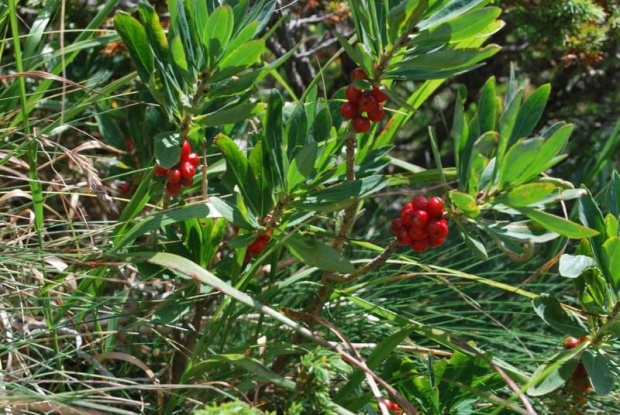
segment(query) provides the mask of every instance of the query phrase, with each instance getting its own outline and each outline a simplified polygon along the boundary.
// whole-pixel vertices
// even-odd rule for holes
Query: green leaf
[[[615,378],[612,368],[612,363],[603,354],[601,350],[589,348],[583,352],[582,360],[595,391],[599,395],[608,395],[613,389]]]
[[[301,104],[296,106],[289,119],[287,127],[287,142],[288,158],[291,159],[295,153],[306,145],[308,134],[308,120],[304,105]]]
[[[499,187],[510,186],[521,176],[527,173],[529,168],[542,148],[545,140],[541,137],[535,137],[535,138],[519,141],[512,146],[508,151],[504,159],[500,164]]]
[[[588,334],[586,326],[579,318],[565,310],[557,299],[547,294],[542,294],[538,297],[534,298],[532,302],[536,313],[541,318],[554,329],[564,335],[568,335],[578,337]]]
[[[537,203],[550,195],[556,191],[556,187],[555,184],[547,182],[540,182],[536,183],[530,183],[518,186],[508,192],[505,198],[505,203],[513,207],[525,207]],[[504,201],[503,199],[498,198],[496,199]]]
[[[516,183],[524,183],[536,177],[541,173],[556,164],[561,160],[557,156],[565,146],[574,128],[574,125],[568,124],[556,129],[548,139],[546,139],[540,151],[536,156],[531,165],[516,181]]]
[[[610,276],[616,290],[620,287],[620,237],[616,236],[607,240],[603,245],[603,256],[604,262],[603,262],[607,272],[605,274]]]
[[[617,218],[611,214],[607,214],[605,217],[605,234],[607,238],[610,238],[616,236],[620,236],[620,226],[619,222]]]
[[[391,9],[388,14],[387,19],[387,23],[388,29],[387,33],[389,42],[393,44],[404,34],[409,32],[413,26],[417,24],[422,13],[427,7],[427,0],[403,0],[402,2]]]
[[[213,206],[228,222],[232,223],[238,227],[248,230],[260,229],[260,226],[254,217],[246,214],[246,212],[242,211],[237,204],[231,201],[231,198],[225,199],[221,199],[211,195],[209,199]]]
[[[542,211],[531,208],[524,207],[516,209],[534,221],[540,224],[546,228],[561,235],[574,239],[583,239],[598,235],[598,231],[588,228],[565,219]]]
[[[314,171],[314,164],[316,160],[318,152],[318,148],[317,144],[313,142],[314,143],[310,143],[300,150],[295,156],[294,161],[299,171],[304,177],[308,178]]]
[[[293,235],[286,239],[284,243],[288,250],[301,261],[307,265],[315,267],[324,271],[346,274],[355,271],[354,266],[336,250],[314,239],[303,238],[297,235]]]
[[[232,34],[234,24],[233,17],[233,9],[228,5],[224,5],[215,9],[209,17],[208,22],[205,26],[202,36],[202,41],[205,48],[208,52],[208,68],[213,68],[216,64],[220,56],[228,44]]]
[[[233,124],[244,121],[263,112],[265,108],[264,103],[232,103],[214,112],[202,115],[194,118],[195,122],[205,127],[212,127],[230,124]]]
[[[253,39],[254,36],[257,32],[258,27],[260,24],[259,22],[255,21],[244,27],[228,44],[227,49],[234,50],[243,44]]]
[[[443,45],[447,43],[457,43],[481,34],[501,13],[501,9],[497,7],[489,7],[481,9],[472,10],[454,19],[445,22],[422,31],[416,36],[414,41],[417,46],[426,46]]]
[[[451,191],[449,194],[450,199],[453,203],[470,217],[474,218],[480,215],[480,209],[477,204],[474,198],[468,194],[456,191]]]
[[[248,246],[254,242],[257,238],[257,234],[247,234],[243,235],[239,235],[233,238],[227,242],[227,246],[233,249],[237,249],[244,248]]]
[[[179,36],[175,36],[172,40],[170,44],[170,50],[173,61],[177,66],[184,74],[188,74],[188,65],[185,54],[182,42]],[[192,79],[188,76],[185,76],[187,80]]]
[[[361,52],[358,50],[354,49],[346,38],[336,31],[332,32],[336,37],[347,54],[359,67],[363,67],[363,58]]]
[[[165,169],[169,169],[175,166],[179,160],[181,151],[180,144],[180,137],[179,133],[172,131],[158,133],[154,138],[155,142],[154,151],[155,149],[155,156],[158,164]]]
[[[419,23],[417,26],[420,31],[430,27],[435,26],[447,21],[454,19],[482,3],[489,1],[487,0],[450,0],[440,9],[436,11],[428,18]]]
[[[571,377],[577,365],[578,361],[575,359],[570,359],[562,363],[558,368],[557,368],[537,382],[527,390],[527,394],[534,397],[542,396],[551,393],[566,384],[566,383]],[[545,372],[552,363],[538,366],[531,379],[537,379]]]
[[[227,51],[226,55],[221,59],[214,74],[209,80],[211,82],[216,82],[235,75],[256,63],[258,63],[265,48],[265,39],[257,39],[243,44],[234,50],[231,51]]]
[[[332,124],[329,108],[326,106],[319,111],[314,120],[312,125],[311,138],[316,142],[320,142],[324,141],[330,137],[330,133]]]
[[[153,68],[153,54],[148,41],[144,27],[135,19],[125,12],[119,11],[114,16],[115,28],[121,37],[128,51],[132,61],[140,77],[145,84],[148,84]]]
[[[501,48],[497,45],[492,44],[480,49],[457,49],[439,50],[435,52],[420,55],[397,63],[393,66],[404,70],[409,69],[420,69],[443,70],[468,67],[492,56],[499,52]]]
[[[582,224],[590,228],[595,229],[599,232],[595,237],[590,240],[590,243],[594,256],[599,264],[603,264],[603,257],[602,246],[605,241],[605,223],[603,215],[600,209],[589,191],[589,192],[579,199],[577,206],[578,206],[579,219]],[[607,273],[607,269],[604,268],[603,271],[609,282],[611,280],[611,276]]]
[[[620,216],[620,175],[616,170],[612,174],[611,181],[608,188],[607,195],[607,204],[609,212],[617,217]]]
[[[258,185],[256,181],[256,176],[252,170],[247,159],[240,150],[233,140],[225,135],[221,133],[215,137],[214,142],[222,152],[227,164],[227,170],[231,171],[235,178],[240,191],[243,197],[245,202],[254,214],[260,214],[260,195],[258,191]]]
[[[574,255],[564,254],[560,257],[559,264],[559,274],[564,277],[569,278],[576,278],[580,276],[586,269],[597,266],[596,261],[592,258],[587,256],[581,255]]]
[[[256,180],[257,186],[256,190],[259,195],[259,216],[264,217],[271,211],[274,203],[270,180],[270,169],[269,163],[265,162],[266,158],[265,156],[264,141],[260,139],[251,151],[248,158],[250,168]]]
[[[154,52],[155,56],[159,62],[164,63],[168,62],[168,50],[169,48],[166,34],[161,25],[159,17],[157,13],[151,5],[145,0],[141,0],[139,4],[139,11],[145,27],[147,38]]]
[[[507,223],[493,223],[487,226],[488,230],[500,236],[520,241],[527,241],[533,243],[544,243],[559,238],[558,234],[554,232],[550,232],[540,225],[528,220],[526,221],[519,221]]]
[[[523,92],[521,89],[508,103],[499,120],[499,129],[500,135],[497,150],[497,160],[503,161],[516,120],[520,108]]]
[[[385,187],[388,183],[387,179],[382,176],[376,175],[353,181],[341,183],[326,189],[310,192],[306,194],[299,200],[292,203],[291,205],[296,208],[315,211],[324,210],[336,210],[350,204],[357,198],[362,198],[380,190]]]
[[[535,90],[525,101],[519,111],[515,125],[508,143],[510,145],[519,139],[529,137],[534,130],[542,115],[548,99],[551,87],[548,83]]]
[[[281,190],[286,189],[285,164],[283,148],[283,135],[282,116],[283,100],[282,96],[276,89],[272,89],[267,110],[267,114],[265,122],[265,130],[266,148],[268,152],[269,159],[272,164],[271,168],[273,173],[272,182],[275,188]]]
[[[497,105],[496,104],[496,88],[495,77],[490,77],[483,86],[478,107],[478,113],[479,133],[481,134],[495,130],[496,116]]]

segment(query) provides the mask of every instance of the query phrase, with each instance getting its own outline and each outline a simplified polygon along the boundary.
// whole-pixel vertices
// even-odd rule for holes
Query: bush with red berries
[[[372,90],[366,91],[359,90],[352,82],[347,88],[345,94],[348,102],[343,103],[340,109],[342,116],[346,119],[353,120],[352,125],[354,130],[359,133],[366,133],[370,128],[371,122],[379,122],[384,118],[385,114],[383,107],[383,103],[388,100],[388,95],[385,93],[386,85],[373,85]],[[356,68],[351,73],[350,78],[351,82],[358,80],[368,80],[367,76],[361,68]]]
[[[169,169],[165,169],[158,165],[156,168],[155,175],[161,177],[166,177],[166,193],[171,196],[175,196],[179,194],[182,186],[189,186],[193,184],[193,177],[196,172],[196,167],[199,165],[200,161],[198,154],[194,152],[191,152],[191,147],[189,141],[184,141],[181,148],[181,155],[179,163],[175,166]]]
[[[429,248],[435,248],[440,246],[444,243],[449,231],[447,220],[443,218],[445,210],[443,198],[437,197],[432,197],[429,199],[423,196],[418,196],[409,203],[405,204],[401,210],[401,217],[397,218],[392,221],[392,233],[396,235],[399,244],[404,246],[409,244],[413,250],[417,252],[423,252]]]

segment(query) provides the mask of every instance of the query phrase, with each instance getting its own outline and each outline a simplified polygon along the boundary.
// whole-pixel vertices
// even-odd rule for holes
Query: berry
[[[193,165],[188,161],[186,161],[182,163],[181,168],[180,170],[183,178],[185,179],[189,179],[193,178],[194,174],[196,173],[196,169],[194,165]]]
[[[398,404],[397,404],[394,402],[387,399],[382,399],[384,405],[385,405],[387,409],[391,411],[399,414],[403,412],[402,411]]]
[[[409,230],[409,235],[411,240],[414,241],[423,240],[428,238],[428,234],[426,232],[423,228],[414,227],[410,227]]]
[[[182,185],[185,186],[189,186],[193,185],[193,177],[186,177],[188,178],[182,177],[181,182]]]
[[[155,175],[159,177],[162,177],[167,175],[168,171],[169,170],[165,169],[158,165],[155,170]]]
[[[170,183],[175,184],[180,182],[181,178],[181,171],[177,168],[173,168],[168,171],[167,175],[167,179],[168,183]]]
[[[166,193],[172,196],[175,196],[179,194],[181,189],[181,183],[177,182],[178,183],[173,183],[169,182],[166,186]]]
[[[131,184],[128,182],[123,182],[119,187],[120,193],[124,195],[128,193],[129,192],[131,188]]]
[[[375,85],[372,90],[372,94],[375,99],[377,103],[382,103],[386,101],[389,97],[383,90],[387,89],[387,88],[384,84],[379,87]]]
[[[445,219],[431,219],[426,226],[426,231],[430,238],[438,239],[439,238],[445,238],[449,232],[449,228]]]
[[[440,218],[444,212],[444,202],[442,198],[438,197],[433,197],[428,200],[428,204],[427,209],[426,209],[431,217],[436,218]]]
[[[429,243],[427,239],[423,239],[425,240],[419,240],[411,242],[411,247],[414,251],[419,252],[423,252],[427,250],[429,246]]]
[[[357,103],[361,97],[362,95],[362,91],[356,88],[352,85],[349,85],[346,90],[345,94],[347,99],[350,103]]]
[[[369,112],[374,110],[377,106],[376,100],[374,98],[371,94],[364,94],[360,99],[358,103],[358,107],[361,112]]]
[[[402,219],[398,218],[394,219],[393,219],[391,223],[392,225],[392,233],[396,234],[403,226],[403,224]]]
[[[341,115],[346,119],[354,119],[357,114],[357,110],[354,104],[350,103],[351,102],[346,102],[341,105],[340,110]]]
[[[429,218],[429,216],[427,212],[423,210],[413,210],[411,214],[412,226],[416,227],[421,228],[425,227],[428,222]]]
[[[429,241],[429,247],[434,248],[436,248],[442,245],[445,241],[445,237],[440,237],[442,238],[430,238]]]
[[[411,204],[415,210],[427,210],[428,201],[426,197],[422,196],[418,196],[411,201]]]
[[[376,105],[372,110],[368,111],[368,117],[371,121],[375,122],[379,122],[380,121],[384,118],[385,114],[384,110],[380,105]]]
[[[191,148],[190,143],[186,140],[185,140],[182,145],[181,150],[181,162],[185,161],[188,159],[187,158],[191,152]]]
[[[197,153],[190,153],[187,157],[186,161],[190,163],[194,166],[198,166],[200,163],[200,159]]]
[[[565,349],[571,349],[577,347],[580,343],[579,339],[574,337],[568,337],[564,339],[563,344],[563,345]]]
[[[408,230],[405,228],[401,228],[396,234],[397,239],[399,244],[405,246],[403,245],[408,245],[412,242],[411,241]]]
[[[413,209],[407,208],[409,209],[402,209],[401,212],[401,217],[403,225],[403,226],[408,227],[412,227],[413,225]]]
[[[360,67],[356,68],[350,73],[350,80],[352,81],[360,79],[360,80],[364,80],[368,79],[368,77],[364,71]]]
[[[370,128],[370,122],[368,118],[361,116],[357,116],[353,121],[353,129],[358,133],[366,133]]]

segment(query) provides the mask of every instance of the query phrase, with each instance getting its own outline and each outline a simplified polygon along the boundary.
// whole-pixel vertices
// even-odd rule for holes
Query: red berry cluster
[[[265,248],[269,242],[273,233],[273,230],[269,229],[266,233],[260,235],[248,246],[247,251],[246,257],[248,256],[256,256],[263,252]]]
[[[445,210],[443,198],[437,197],[432,197],[429,199],[423,196],[419,196],[403,206],[401,210],[401,217],[392,221],[392,233],[396,235],[399,244],[404,245],[410,245],[413,250],[417,252],[425,252],[429,247],[434,248],[441,246],[449,232],[447,220],[442,218]]]
[[[384,84],[380,87],[374,84],[372,91],[363,91],[358,89],[351,83],[346,90],[346,94],[347,102],[342,104],[340,111],[342,115],[345,119],[353,120],[353,129],[359,133],[366,133],[370,128],[370,122],[379,122],[384,118],[385,112],[383,108],[383,103],[388,100],[388,95],[382,91],[386,88]],[[356,80],[368,80],[367,76],[361,68],[356,68],[351,73],[350,78],[352,82]],[[366,116],[362,115],[366,112]]]
[[[191,152],[191,147],[188,141],[184,141],[182,145],[180,161],[177,165],[170,169],[165,169],[158,165],[156,168],[155,175],[161,177],[166,176],[166,193],[169,195],[174,196],[179,194],[182,185],[189,186],[193,184],[193,177],[196,172],[196,168],[200,162],[199,156],[195,153]]]

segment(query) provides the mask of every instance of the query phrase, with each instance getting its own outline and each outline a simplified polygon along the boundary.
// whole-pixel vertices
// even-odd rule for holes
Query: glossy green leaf
[[[283,128],[282,121],[283,99],[281,94],[275,89],[273,89],[270,96],[265,123],[265,130],[266,148],[271,164],[272,178],[272,182],[275,188],[281,190],[286,189],[286,170],[283,147]]]
[[[603,245],[603,253],[604,265],[606,269],[606,275],[610,276],[616,290],[620,285],[620,236],[614,236],[606,241]]]
[[[482,89],[478,107],[478,113],[479,133],[484,133],[495,130],[496,116],[496,112],[497,108],[496,103],[496,87],[495,77],[490,77],[485,83]]]
[[[144,27],[135,19],[125,12],[119,11],[114,16],[115,28],[121,37],[125,45],[138,74],[144,83],[148,85],[153,67],[153,54],[148,41]]]
[[[539,174],[555,165],[560,159],[557,158],[558,154],[562,151],[571,135],[575,125],[569,124],[558,128],[554,131],[550,137],[546,139],[539,153],[537,154],[529,168],[516,180],[516,183],[524,183],[538,176]]]
[[[620,216],[620,174],[616,171],[614,171],[607,191],[607,204],[609,212],[617,217]]]
[[[499,120],[499,130],[500,134],[498,143],[497,154],[497,160],[503,160],[517,117],[520,107],[523,95],[523,91],[519,90],[508,103]]]
[[[448,43],[456,43],[478,35],[486,29],[501,13],[501,9],[497,7],[487,7],[482,9],[472,10],[458,17],[445,22],[422,31],[415,37],[414,41],[416,45],[423,46],[442,45]]]
[[[216,82],[228,78],[241,72],[254,64],[258,63],[265,48],[265,39],[257,39],[245,43],[233,50],[227,52],[217,65],[216,73],[210,78],[210,82]]]
[[[299,171],[304,177],[308,178],[314,171],[314,164],[316,160],[318,152],[318,147],[316,143],[312,142],[307,145],[298,152],[295,156],[294,161]]]
[[[558,389],[566,384],[566,383],[571,377],[578,363],[576,359],[569,359],[561,364],[560,366],[544,377],[527,390],[528,395],[535,397],[546,395]],[[532,376],[533,379],[539,378],[547,369],[550,365],[546,364],[538,367]]]
[[[159,17],[154,8],[145,0],[141,0],[139,4],[139,10],[141,18],[144,24],[147,38],[154,52],[155,57],[162,63],[168,62],[168,58],[169,46],[165,31],[161,25]]]
[[[257,186],[256,191],[259,201],[259,208],[258,212],[259,216],[264,217],[270,212],[274,204],[273,193],[271,187],[270,176],[271,172],[269,163],[266,160],[266,151],[264,147],[264,140],[259,140],[248,156],[249,166],[254,175]]]
[[[404,34],[410,33],[411,28],[417,24],[422,13],[427,7],[427,0],[404,0],[390,10],[387,16],[387,29],[388,41],[393,44]]]
[[[247,159],[232,139],[221,133],[215,137],[214,142],[221,151],[227,163],[227,170],[231,171],[236,180],[236,183],[243,197],[245,202],[251,211],[255,214],[260,214],[260,195],[258,191],[258,185],[256,181],[256,176],[252,170]]]
[[[229,43],[227,47],[229,49],[234,50],[243,44],[253,39],[255,35],[260,24],[259,22],[255,21],[244,27]]]
[[[574,255],[564,254],[560,257],[559,264],[559,274],[564,277],[569,278],[576,278],[580,276],[586,269],[597,266],[596,261],[592,258],[587,256],[581,255]]]
[[[317,113],[314,120],[312,124],[311,134],[311,138],[316,142],[321,142],[326,140],[330,137],[330,133],[332,125],[331,115],[328,107],[324,107]]]
[[[608,395],[613,389],[615,381],[615,376],[612,369],[614,364],[607,358],[605,356],[601,350],[589,348],[583,352],[582,360],[594,389],[597,395]]]
[[[605,241],[605,223],[603,215],[598,205],[590,193],[589,192],[580,198],[577,205],[578,209],[579,219],[582,224],[590,228],[597,230],[599,233],[593,237],[590,241],[591,248],[597,261],[602,264],[603,262],[603,257],[602,246]],[[608,280],[612,277],[607,273],[607,269],[602,269]]]
[[[194,118],[195,122],[205,127],[212,127],[230,124],[233,124],[247,120],[247,119],[260,114],[265,110],[265,105],[259,102],[257,103],[232,103],[214,112],[202,115]]]
[[[564,335],[568,335],[578,337],[588,334],[586,326],[579,318],[565,310],[557,299],[547,294],[542,294],[532,301],[535,312],[551,327]]]
[[[436,11],[428,18],[419,23],[417,26],[420,31],[430,27],[435,26],[456,18],[466,12],[481,4],[487,3],[489,0],[449,0],[442,8]]]
[[[531,139],[523,140],[516,142],[508,151],[504,159],[500,164],[499,171],[499,188],[512,185],[520,176],[527,174],[530,167],[544,144],[544,139],[541,137],[536,137]]]
[[[616,236],[620,236],[620,225],[617,217],[616,217],[611,214],[607,214],[605,217],[605,234],[607,238],[610,238]]]
[[[457,49],[439,50],[435,52],[425,54],[401,61],[396,66],[401,69],[421,69],[442,70],[468,67],[492,56],[498,52],[501,48],[497,45],[492,44],[480,49]]]
[[[155,152],[155,156],[158,164],[163,168],[168,169],[174,167],[179,161],[181,151],[180,144],[180,138],[179,133],[173,131],[163,132],[154,136],[155,146],[154,145]]]
[[[207,23],[204,28],[204,32],[202,35],[202,41],[204,46],[208,52],[208,67],[211,68],[215,66],[220,56],[225,49],[229,42],[232,34],[234,24],[233,17],[233,9],[228,5],[224,5],[215,9],[210,15]]]
[[[354,266],[338,252],[332,248],[314,239],[310,239],[295,235],[286,239],[284,243],[288,250],[301,261],[306,264],[328,272],[334,272],[344,274],[350,273],[355,270]]]
[[[308,134],[308,121],[306,112],[304,106],[300,104],[296,106],[289,119],[287,127],[287,153],[290,160],[295,153],[306,145]]]
[[[351,203],[357,198],[365,197],[384,188],[388,183],[385,177],[379,176],[370,176],[365,178],[353,181],[341,183],[326,189],[309,192],[303,196],[300,200],[293,202],[292,206],[300,209],[321,211],[322,210],[335,210],[343,207]]]
[[[179,69],[181,69],[183,73],[188,74],[187,79],[189,80],[188,68],[188,64],[186,58],[182,42],[179,36],[175,36],[170,43],[170,50],[173,62],[176,64]]]
[[[556,187],[553,183],[545,182],[538,182],[536,183],[531,183],[517,186],[507,193],[505,199],[505,203],[513,207],[526,207],[541,201],[556,191]]]
[[[254,217],[249,215],[241,209],[239,207],[231,198],[223,199],[214,196],[210,196],[210,201],[219,214],[229,222],[238,227],[248,230],[260,229],[260,226]]]
[[[526,221],[520,221],[505,223],[494,223],[487,225],[487,229],[501,237],[512,239],[518,241],[525,241],[533,243],[544,243],[558,238],[560,236],[557,233],[548,231],[542,226],[534,222],[528,220]]]
[[[522,213],[534,221],[540,224],[546,228],[561,235],[574,239],[583,239],[598,235],[598,231],[586,227],[557,216],[538,210],[531,208],[524,207],[517,209]]]
[[[353,47],[346,38],[336,31],[333,31],[334,34],[345,51],[348,56],[360,67],[363,67],[363,58],[361,52]]]
[[[534,91],[525,101],[519,111],[516,122],[508,143],[510,145],[521,138],[527,138],[533,132],[541,117],[545,108],[551,88],[549,84],[545,84]]]

